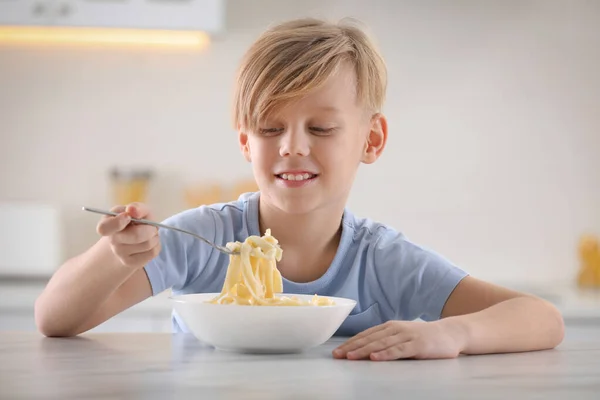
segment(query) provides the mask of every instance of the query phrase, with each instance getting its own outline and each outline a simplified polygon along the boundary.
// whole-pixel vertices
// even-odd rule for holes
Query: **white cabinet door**
[[[0,25],[48,25],[52,19],[53,13],[53,4],[55,0],[0,0]]]
[[[219,33],[224,29],[226,0],[0,0],[0,25],[59,26],[116,28],[184,30],[198,30],[214,34]]]
[[[211,33],[218,33],[224,24],[225,10],[225,4],[223,0],[56,0],[55,10],[57,14],[56,25],[66,26],[103,27],[123,28],[199,30]]]

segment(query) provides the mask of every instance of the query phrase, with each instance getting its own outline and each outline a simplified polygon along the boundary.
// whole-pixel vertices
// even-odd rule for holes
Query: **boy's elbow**
[[[557,312],[557,320],[558,318],[557,325],[557,333],[556,342],[554,346],[555,347],[559,345],[563,342],[565,335],[565,327],[564,320],[560,312]]]
[[[45,321],[41,321],[36,317],[35,323],[38,330],[41,334],[47,337],[68,337],[75,336],[78,334],[74,331],[63,329]]]
[[[38,298],[35,303],[34,308],[34,319],[37,330],[43,335],[47,337],[69,337],[74,336],[78,333],[73,329],[66,329],[58,324],[56,318],[54,318],[44,305],[43,305]]]
[[[551,323],[551,334],[549,335],[550,341],[550,347],[554,348],[561,344],[564,339],[565,335],[565,326],[564,319],[559,309],[555,306],[549,302],[546,302]]]

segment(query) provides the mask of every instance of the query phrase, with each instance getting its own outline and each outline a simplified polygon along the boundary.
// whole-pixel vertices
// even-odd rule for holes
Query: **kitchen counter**
[[[456,359],[419,361],[409,360],[386,362],[334,360],[330,352],[342,340],[337,338],[304,353],[291,355],[250,355],[217,351],[198,342],[193,336],[150,333],[99,333],[64,339],[46,338],[34,333],[0,333],[0,398],[49,398],[72,399],[95,398],[178,398],[299,399],[426,398],[489,399],[564,399],[568,397],[579,399],[596,399],[600,390],[600,326],[567,328],[565,341],[555,350],[526,353],[460,357]]]

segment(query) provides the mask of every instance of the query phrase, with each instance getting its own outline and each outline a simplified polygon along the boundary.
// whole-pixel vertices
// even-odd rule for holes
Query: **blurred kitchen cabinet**
[[[91,332],[143,332],[166,333],[172,332],[170,313],[162,311],[158,311],[151,313],[126,313],[120,314],[92,329]],[[37,328],[35,324],[33,309],[18,309],[16,310],[0,308],[0,332],[7,331],[37,332]]]
[[[16,331],[33,332],[37,331],[33,314],[33,310],[26,312],[22,310],[5,310],[0,307],[0,332],[11,331]]]
[[[147,29],[193,30],[211,33],[218,33],[223,30],[225,17],[225,0],[67,0],[0,0],[0,24],[9,25],[84,27]]]
[[[4,0],[0,2],[0,24],[11,25],[21,25],[25,24],[38,25],[47,25],[50,21],[50,10],[52,6],[53,0],[37,1],[39,0]]]
[[[140,332],[163,333],[172,333],[172,329],[170,316],[161,315],[161,316],[150,315],[146,316],[131,316],[117,315],[94,328],[90,332],[95,333],[118,332]]]

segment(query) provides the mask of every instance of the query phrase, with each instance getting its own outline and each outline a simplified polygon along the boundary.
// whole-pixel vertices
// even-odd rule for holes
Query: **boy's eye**
[[[261,135],[266,136],[274,136],[284,132],[284,128],[259,128],[258,131]],[[326,128],[313,126],[308,128],[313,134],[320,135],[325,135],[333,133],[336,128]]]
[[[323,135],[331,133],[335,130],[335,128],[331,128],[313,127],[309,127],[310,131],[314,133],[319,135]]]
[[[266,136],[272,136],[280,133],[283,132],[283,128],[259,128],[259,133]]]

